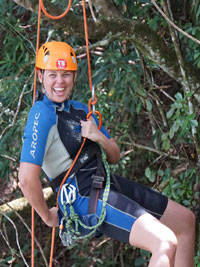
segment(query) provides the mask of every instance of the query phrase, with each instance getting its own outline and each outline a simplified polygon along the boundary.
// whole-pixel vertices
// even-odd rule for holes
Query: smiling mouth
[[[60,93],[64,92],[65,88],[53,88],[54,92],[59,93]]]

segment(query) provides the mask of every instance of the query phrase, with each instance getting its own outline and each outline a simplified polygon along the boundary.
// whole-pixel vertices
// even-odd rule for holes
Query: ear
[[[43,80],[43,77],[42,79],[43,74],[41,70],[38,70],[37,72],[39,81],[40,81],[41,84]]]
[[[75,71],[74,74],[74,83],[76,81],[77,77],[77,71]]]

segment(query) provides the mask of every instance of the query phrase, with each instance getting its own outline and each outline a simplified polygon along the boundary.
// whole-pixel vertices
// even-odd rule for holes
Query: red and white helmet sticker
[[[56,63],[57,68],[60,69],[66,69],[67,65],[67,62],[63,59],[58,59]]]

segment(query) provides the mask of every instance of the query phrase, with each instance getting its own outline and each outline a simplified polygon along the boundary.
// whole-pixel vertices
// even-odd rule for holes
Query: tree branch
[[[179,42],[174,28],[169,23],[169,28],[171,36],[172,41],[174,45],[175,50],[178,62],[179,62],[180,69],[183,80],[183,87],[188,94],[192,92],[191,91],[190,85],[188,79],[187,71],[185,69],[185,65],[182,54],[180,48]],[[196,149],[198,157],[198,162],[200,165],[200,146],[199,137],[198,139],[197,131],[195,126],[191,126],[192,130],[192,136],[193,136]],[[167,4],[165,0],[163,2],[163,6],[164,10],[168,17],[170,17],[171,14],[171,20],[173,20],[173,16],[171,10],[170,1],[167,2]],[[189,112],[191,115],[194,114],[194,109],[192,99],[192,97],[187,97],[188,106]]]
[[[5,214],[11,211],[15,213],[18,218],[19,218],[30,234],[30,235],[32,234],[31,230],[21,216],[17,211],[17,210],[13,208],[13,204],[12,202],[8,203],[6,203],[1,199],[0,199],[2,203],[3,203],[5,204],[2,206],[0,206],[0,213],[5,216]],[[48,263],[43,251],[43,250],[39,242],[36,237],[34,237],[34,241],[35,241],[39,249],[44,261],[46,267],[48,267]],[[46,198],[47,200],[47,189],[46,189],[43,191]],[[5,206],[4,207],[6,208],[1,209],[1,207]],[[28,206],[28,201],[27,204]],[[52,193],[52,190],[51,191]]]
[[[164,13],[156,3],[154,0],[151,0],[151,1],[156,8],[159,12],[167,21],[170,25],[185,36],[195,42],[199,44],[200,44],[200,40],[197,39],[192,36],[186,32],[182,30],[182,29],[177,26],[176,25],[169,17],[169,16]]]
[[[177,160],[188,160],[185,158],[183,158],[178,155],[179,156],[174,156],[164,152],[158,150],[150,147],[135,143],[132,139],[131,142],[122,142],[120,143],[126,145],[136,147],[140,149],[148,150],[149,151],[160,155],[166,157]]]
[[[113,16],[108,16],[105,14],[110,14],[110,9],[106,9],[104,5],[106,4],[110,6],[112,2],[105,0],[98,1],[94,0],[94,4],[98,11],[98,19],[96,23],[92,18],[87,18],[88,25],[89,39],[94,41],[104,39],[106,36],[119,34],[124,40],[128,40],[134,43],[135,47],[143,53],[148,58],[154,62],[172,78],[182,85],[184,85],[179,65],[176,59],[175,51],[168,47],[163,39],[159,37],[157,33],[150,28],[146,23],[139,20],[129,20],[122,15],[113,4],[113,12],[115,12]],[[67,31],[71,34],[76,34],[84,37],[84,33],[83,20],[82,16],[78,16],[71,11],[64,18],[58,21],[51,21],[55,28]],[[192,67],[192,64],[185,63],[185,67],[188,75],[188,80],[190,84],[191,90],[197,90],[200,86],[199,75],[200,77],[200,71]],[[31,0],[12,0],[19,4],[32,11],[37,12],[37,4],[33,5]],[[55,13],[55,6],[48,1],[48,9],[51,14]],[[56,8],[59,14],[63,12],[63,10],[59,10]],[[200,98],[197,94],[196,97],[200,103]]]
[[[24,257],[22,252],[21,247],[19,243],[18,232],[17,228],[14,222],[5,214],[0,211],[1,214],[5,217],[6,217],[7,220],[12,224],[14,229],[15,229],[16,243],[19,250],[21,256],[25,265],[29,267],[29,266]],[[8,244],[10,243],[5,242]]]
[[[20,211],[29,206],[29,204],[27,200],[23,197],[14,200],[8,203],[6,203],[0,206],[0,211],[6,213],[10,212],[14,210],[15,211]],[[49,187],[44,189],[43,188],[43,192],[45,200],[48,200],[53,194],[53,192],[51,188]],[[4,201],[2,200],[1,200],[2,202]]]
[[[12,122],[5,127],[0,136],[0,141],[1,139],[5,133],[9,128],[13,127],[17,118],[17,116],[19,112],[20,109],[23,96],[27,87],[27,85],[31,78],[34,72],[34,70],[30,76],[26,81],[25,86],[24,84],[23,89],[19,97],[18,103],[17,105],[17,109],[14,115]]]

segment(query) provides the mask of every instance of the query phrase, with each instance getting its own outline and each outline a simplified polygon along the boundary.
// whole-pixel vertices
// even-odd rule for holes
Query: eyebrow
[[[52,73],[56,74],[58,72],[54,70],[49,70],[50,73]],[[64,73],[69,73],[71,71],[66,70],[62,73],[66,74]]]

